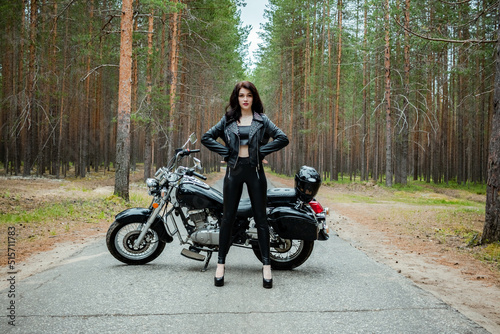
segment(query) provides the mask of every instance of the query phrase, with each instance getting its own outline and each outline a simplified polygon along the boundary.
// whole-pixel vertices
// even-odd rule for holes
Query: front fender
[[[131,208],[123,211],[119,213],[115,216],[115,221],[123,224],[128,223],[135,222],[146,223],[152,212],[152,210],[145,208]],[[169,243],[173,241],[172,237],[167,231],[165,227],[161,218],[157,216],[151,227],[151,228],[156,230],[161,241]]]
[[[149,217],[150,216],[152,211],[150,209],[144,208],[131,208],[123,211],[119,213],[115,216],[115,220],[122,223],[127,223],[136,221],[137,222],[146,222]]]

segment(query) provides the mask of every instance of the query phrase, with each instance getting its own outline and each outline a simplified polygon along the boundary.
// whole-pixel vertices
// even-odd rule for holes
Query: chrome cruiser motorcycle
[[[108,249],[115,258],[124,263],[135,265],[148,263],[158,257],[164,249],[166,244],[173,242],[173,236],[177,235],[181,245],[189,246],[181,251],[182,255],[191,259],[205,262],[203,272],[207,269],[213,252],[218,252],[219,234],[219,225],[223,212],[223,194],[198,179],[206,180],[206,177],[196,172],[195,168],[201,169],[200,160],[193,158],[194,168],[188,168],[180,165],[182,159],[200,151],[199,149],[186,149],[187,143],[195,144],[196,138],[193,133],[181,149],[176,149],[174,156],[166,167],[160,167],[153,178],[147,179],[146,183],[153,198],[149,208],[131,208],[117,214],[107,232],[106,241]],[[311,167],[303,166],[295,177],[295,188],[279,188],[269,189],[267,195],[268,199],[267,210],[270,229],[271,263],[273,269],[290,269],[298,267],[308,259],[313,249],[315,240],[325,240],[329,239],[326,218],[329,210],[323,208],[314,198],[321,184],[320,175]],[[235,224],[233,228],[232,245],[251,249],[257,258],[261,259],[251,204],[249,198],[240,200]]]

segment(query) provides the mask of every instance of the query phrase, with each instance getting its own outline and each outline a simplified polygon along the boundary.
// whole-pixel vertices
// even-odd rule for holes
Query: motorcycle
[[[159,167],[154,177],[146,180],[149,195],[153,197],[149,208],[130,208],[117,214],[106,235],[106,243],[109,251],[116,259],[126,264],[135,265],[145,264],[157,258],[163,251],[167,243],[171,243],[176,234],[181,244],[189,246],[181,251],[181,255],[191,259],[205,262],[202,272],[207,269],[213,252],[218,252],[219,236],[219,225],[223,212],[223,197],[222,193],[203,182],[207,177],[195,171],[202,169],[200,160],[193,157],[194,165],[191,169],[180,165],[182,159],[200,151],[200,149],[186,149],[189,143],[194,144],[197,140],[193,133],[183,146],[175,151],[175,155],[165,167]],[[324,208],[314,198],[321,184],[321,176],[311,167],[303,166],[295,177],[295,188],[270,188],[267,193],[268,200],[267,211],[270,231],[271,265],[273,269],[289,270],[298,267],[309,258],[316,240],[325,240],[329,239],[326,218],[329,208]],[[261,260],[255,224],[250,199],[241,199],[238,209],[236,221],[233,228],[232,245],[253,250],[256,257]],[[184,229],[182,234],[180,226]]]

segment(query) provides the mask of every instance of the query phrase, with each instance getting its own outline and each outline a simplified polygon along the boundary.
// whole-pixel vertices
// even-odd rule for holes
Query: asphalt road
[[[270,291],[262,287],[261,264],[250,250],[232,247],[228,255],[224,288],[214,287],[215,255],[207,272],[200,272],[204,264],[179,255],[182,248],[177,239],[167,246],[159,258],[147,265],[131,266],[121,264],[108,253],[104,239],[89,244],[62,264],[16,283],[15,312],[16,326],[8,325],[8,317],[1,317],[0,333],[267,333],[486,333],[488,332],[390,268],[375,261],[343,240],[333,236],[326,242],[317,242],[310,258],[303,266],[291,271],[273,271],[274,285]],[[1,291],[0,305],[7,316],[10,300],[7,289]]]

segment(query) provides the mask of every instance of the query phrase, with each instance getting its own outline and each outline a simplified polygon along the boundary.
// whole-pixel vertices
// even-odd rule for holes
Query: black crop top
[[[239,126],[240,138],[240,145],[248,145],[249,139],[250,130],[250,126]]]

